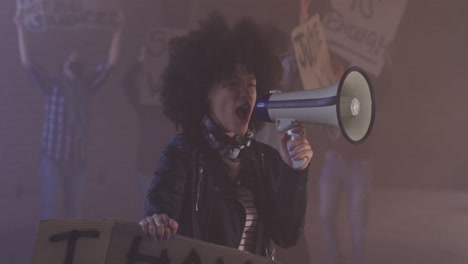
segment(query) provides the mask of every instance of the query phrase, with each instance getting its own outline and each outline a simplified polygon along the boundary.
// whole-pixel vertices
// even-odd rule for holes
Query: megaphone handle
[[[287,141],[287,145],[288,149],[291,142],[297,137],[302,137],[302,135],[297,133],[293,133],[292,130],[293,129],[291,129],[286,132],[289,137],[289,138]],[[293,168],[296,169],[300,168],[301,167],[307,162],[307,158],[302,158],[304,159],[298,160],[291,159],[291,160],[293,164]]]

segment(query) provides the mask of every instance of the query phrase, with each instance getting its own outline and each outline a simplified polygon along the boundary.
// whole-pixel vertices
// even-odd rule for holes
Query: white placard
[[[22,10],[25,25],[29,30],[39,32],[48,29],[95,28],[112,28],[118,25],[118,1],[106,0],[17,0],[17,8]]]
[[[402,16],[406,8],[407,0],[330,0],[332,4],[333,10],[329,13],[325,14],[323,18],[323,25],[328,46],[332,51],[349,61],[353,65],[359,66],[375,76],[379,75],[384,65],[386,52],[394,38]]]

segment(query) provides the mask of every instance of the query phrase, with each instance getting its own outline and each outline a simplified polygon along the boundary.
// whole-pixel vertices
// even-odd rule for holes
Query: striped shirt
[[[87,127],[88,121],[88,104],[92,96],[103,85],[109,74],[110,68],[105,65],[101,65],[90,77],[75,81],[73,85],[65,78],[63,72],[59,77],[51,78],[48,76],[36,66],[32,66],[27,69],[29,75],[33,80],[42,92],[45,98],[44,120],[42,133],[41,148],[43,155],[55,161],[72,161],[81,163],[86,161]],[[70,92],[71,89],[81,89],[79,93]],[[75,122],[70,122],[72,118]],[[79,113],[71,113],[75,111]]]
[[[246,221],[241,241],[238,249],[241,250],[250,252],[254,254],[256,249],[257,235],[258,213],[256,208],[254,204],[253,196],[252,192],[248,189],[244,187],[239,187],[237,191],[238,198],[244,206],[246,214]]]

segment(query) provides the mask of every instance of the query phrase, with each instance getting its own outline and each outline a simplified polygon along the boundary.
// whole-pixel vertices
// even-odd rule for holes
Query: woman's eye
[[[239,82],[235,81],[230,81],[226,83],[226,86],[231,87],[235,87],[239,86]]]

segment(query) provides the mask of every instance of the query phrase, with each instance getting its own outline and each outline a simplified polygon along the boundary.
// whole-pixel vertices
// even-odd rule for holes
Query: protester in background
[[[322,131],[325,133],[327,149],[319,178],[320,198],[320,216],[324,238],[331,258],[334,264],[343,263],[344,259],[340,252],[340,246],[336,224],[338,217],[339,206],[341,202],[341,194],[346,190],[348,207],[348,217],[351,228],[352,246],[352,254],[351,259],[353,264],[360,264],[365,262],[365,248],[366,234],[369,212],[370,195],[372,178],[372,136],[359,145],[353,145],[346,141],[337,128],[323,127]],[[375,94],[374,98],[383,98],[382,94],[392,87],[392,63],[393,49],[391,43],[385,56],[385,65],[378,77],[369,76]],[[349,65],[337,56],[333,54],[332,59],[337,80],[341,78],[344,71]]]
[[[118,17],[119,25],[114,32],[108,56],[107,62],[99,66],[95,71],[87,72],[83,57],[79,50],[72,50],[69,56],[65,58],[61,71],[55,75],[49,75],[31,58],[26,31],[23,25],[23,14],[18,10],[15,17],[15,21],[17,28],[19,53],[22,66],[43,94],[45,102],[44,120],[41,145],[41,167],[40,171],[41,193],[41,218],[61,218],[80,217],[83,197],[84,176],[87,160],[87,152],[86,148],[88,140],[89,109],[91,98],[104,84],[112,70],[116,66],[120,51],[121,39],[124,23],[124,14],[120,11]]]

